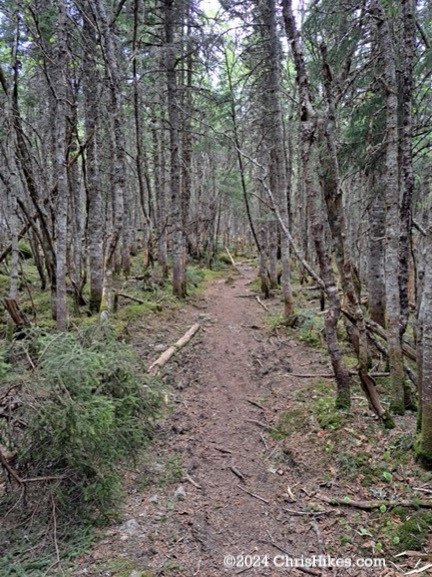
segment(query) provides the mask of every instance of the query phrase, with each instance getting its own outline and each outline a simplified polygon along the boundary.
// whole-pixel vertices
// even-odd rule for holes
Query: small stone
[[[130,535],[136,535],[141,532],[141,529],[139,524],[136,519],[130,519],[121,525],[120,530],[124,533],[126,533]]]
[[[276,474],[277,473],[277,469],[274,467],[270,466],[267,470],[268,472],[272,474]]]
[[[157,352],[162,352],[166,349],[166,345],[161,344],[157,344],[154,346],[154,350]]]
[[[186,492],[183,486],[181,485],[179,486],[178,486],[174,493],[174,497],[178,499],[179,500],[184,500],[186,497]]]
[[[150,496],[149,502],[154,504],[158,504],[158,495],[156,494],[151,497]]]
[[[142,572],[135,570],[133,571],[132,571],[129,577],[142,577]]]

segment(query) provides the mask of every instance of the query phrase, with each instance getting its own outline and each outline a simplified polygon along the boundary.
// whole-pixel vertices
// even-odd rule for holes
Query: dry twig
[[[260,496],[253,493],[249,491],[245,488],[238,484],[236,486],[251,496],[267,504],[270,504],[269,501]]]

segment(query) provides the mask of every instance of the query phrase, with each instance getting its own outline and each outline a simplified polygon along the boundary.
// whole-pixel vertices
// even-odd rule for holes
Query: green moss
[[[400,401],[395,399],[393,399],[390,404],[390,410],[393,414],[401,416],[405,414],[405,406],[404,401]]]
[[[317,399],[315,402],[313,407],[314,413],[320,426],[324,429],[333,430],[337,430],[344,426],[346,422],[346,418],[344,414],[338,411],[335,405],[335,401],[332,394],[331,396],[327,394],[327,395]]]
[[[432,523],[432,514],[425,512],[418,512],[410,517],[406,517],[403,523],[398,526],[394,532],[393,542],[398,545],[401,551],[408,550],[421,550],[427,539]]]
[[[414,446],[414,452],[416,460],[427,470],[432,470],[432,453],[429,448],[425,447],[422,435],[420,434],[417,439]]]
[[[335,408],[341,410],[349,410],[351,406],[351,396],[349,388],[344,390],[338,391],[337,396],[335,403]]]
[[[357,453],[348,453],[344,452],[339,454],[338,459],[339,467],[351,478],[357,478],[360,474],[363,478],[362,485],[367,486],[375,484],[380,478],[381,472],[374,467],[370,462],[371,458],[371,454],[364,451]]]
[[[402,521],[406,521],[411,511],[407,507],[397,506],[393,508],[392,512],[395,516],[399,517]]]
[[[395,428],[395,423],[391,415],[387,410],[386,412],[382,418],[385,429],[391,429]]]
[[[276,439],[280,439],[291,436],[295,432],[302,429],[307,423],[307,415],[304,410],[300,409],[291,409],[291,410],[284,412],[279,421],[277,427],[277,432],[273,434]]]
[[[30,259],[33,257],[32,251],[29,245],[24,240],[20,240],[18,244],[19,255],[21,259],[25,260]]]
[[[132,572],[137,572],[140,577],[153,577],[155,574],[142,569],[135,560],[128,559],[124,558],[118,558],[110,561],[108,566],[110,573],[113,577],[129,577]]]

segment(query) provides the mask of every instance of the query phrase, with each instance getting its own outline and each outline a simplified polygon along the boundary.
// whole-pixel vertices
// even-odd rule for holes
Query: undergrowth
[[[99,324],[76,333],[50,333],[37,329],[30,329],[23,339],[16,341],[0,354],[0,404],[9,411],[9,417],[0,421],[0,448],[8,460],[8,474],[4,476],[0,498],[0,514],[5,520],[0,529],[0,575],[36,574],[39,569],[46,571],[58,549],[66,548],[65,559],[91,540],[91,527],[115,518],[122,496],[122,470],[139,457],[151,437],[153,424],[160,412],[162,393],[159,383],[145,374],[131,347],[117,340],[108,326]],[[27,526],[23,543],[23,526]],[[36,557],[40,566],[33,565]]]

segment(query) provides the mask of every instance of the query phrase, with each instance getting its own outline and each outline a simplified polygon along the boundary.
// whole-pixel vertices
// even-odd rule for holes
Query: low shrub
[[[63,526],[66,536],[72,524],[92,523],[115,515],[121,495],[122,466],[134,460],[146,445],[151,437],[153,424],[161,406],[162,394],[159,384],[146,375],[131,347],[115,339],[109,327],[98,326],[86,328],[81,334],[61,333],[45,333],[39,329],[32,329],[23,340],[14,343],[0,364],[0,399],[3,406],[9,406],[9,417],[0,420],[0,449],[12,457],[9,471],[4,470],[6,491],[0,497],[0,515],[7,512],[10,526],[16,521],[37,518],[40,532],[40,524],[44,522],[51,528],[54,512],[56,517],[57,534],[61,535]],[[24,364],[30,365],[29,371],[22,371],[19,377],[11,378],[10,367],[17,369]],[[6,524],[0,531],[2,540],[7,541]]]

